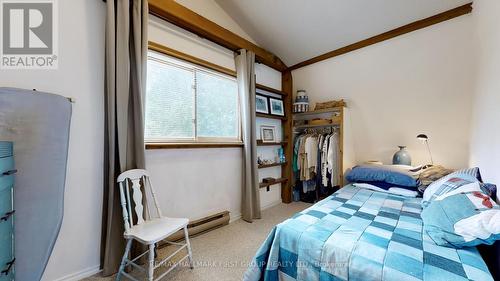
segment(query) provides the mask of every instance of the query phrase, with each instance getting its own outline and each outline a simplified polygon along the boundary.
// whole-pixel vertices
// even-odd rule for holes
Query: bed
[[[436,245],[426,234],[422,227],[420,198],[410,198],[370,190],[351,185],[347,185],[332,195],[288,219],[274,228],[261,246],[244,276],[244,280],[381,280],[482,280],[494,280],[476,247],[458,249]]]

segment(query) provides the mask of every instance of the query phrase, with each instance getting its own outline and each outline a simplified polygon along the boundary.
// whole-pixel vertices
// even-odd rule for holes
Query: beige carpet
[[[310,204],[299,202],[288,204],[281,204],[263,211],[262,215],[262,219],[249,223],[239,220],[228,225],[201,235],[191,238],[195,268],[192,270],[185,264],[175,269],[164,277],[162,280],[190,281],[234,281],[241,280],[248,264],[252,259],[260,245],[265,239],[272,228],[279,223],[296,213],[310,206]],[[83,280],[88,281],[105,281],[114,280],[114,277],[102,277],[98,275]],[[164,258],[173,249],[165,248],[159,251],[159,256]],[[160,273],[168,268],[163,267],[157,270]],[[121,280],[127,280],[125,277]],[[142,275],[137,274],[138,277]]]

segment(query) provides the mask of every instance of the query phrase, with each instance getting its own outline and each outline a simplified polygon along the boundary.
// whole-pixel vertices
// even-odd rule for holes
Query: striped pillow
[[[458,170],[444,177],[443,177],[429,185],[425,190],[423,195],[422,206],[425,207],[434,199],[439,196],[443,195],[445,193],[455,189],[465,184],[478,181],[482,183],[480,172],[478,167],[470,168]],[[465,182],[459,181],[446,183],[453,178],[461,179]],[[437,196],[433,196],[436,192]]]
[[[429,199],[428,201],[423,202],[423,206],[426,207],[433,201],[437,198],[445,194],[453,191],[460,187],[474,182],[462,178],[454,177],[449,179],[445,182],[439,186]]]

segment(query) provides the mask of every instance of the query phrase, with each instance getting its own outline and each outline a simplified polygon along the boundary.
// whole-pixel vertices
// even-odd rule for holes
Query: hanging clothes
[[[324,186],[328,186],[328,179],[327,175],[328,169],[327,165],[328,161],[328,150],[330,142],[330,135],[329,135],[325,137],[325,141],[323,142],[322,151],[322,159],[321,163],[322,167],[321,171],[322,185]]]
[[[333,187],[339,185],[341,181],[340,174],[340,145],[338,132],[326,134],[318,134],[304,133],[296,136],[294,142],[294,151],[292,167],[297,180],[296,187],[301,189],[303,193],[307,193],[313,191],[325,193]]]
[[[340,173],[338,172],[340,167],[340,151],[338,134],[337,133],[333,133],[330,138],[330,143],[328,148],[327,159],[327,166],[328,172],[332,175],[331,180],[331,184],[332,186],[336,186],[340,184]]]
[[[306,175],[306,180],[308,180],[312,179],[312,175],[316,170],[317,160],[318,150],[317,152],[318,141],[318,137],[316,136],[310,136],[306,138],[305,145],[305,153],[307,160],[306,166],[304,166],[304,168]]]
[[[300,143],[300,138],[295,138],[294,144],[293,157],[292,168],[294,173],[297,173],[299,170],[298,158]]]
[[[307,138],[305,135],[300,141],[298,158],[299,156],[298,166],[300,173],[300,180],[303,181],[308,180],[307,175],[308,166],[307,163],[307,156],[305,150],[305,143]]]

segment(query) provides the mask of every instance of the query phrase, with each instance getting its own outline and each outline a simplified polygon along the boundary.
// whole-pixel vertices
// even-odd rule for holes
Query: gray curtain
[[[245,221],[250,222],[254,219],[261,218],[259,191],[259,184],[257,171],[256,134],[257,130],[256,125],[255,92],[255,71],[254,67],[255,61],[255,54],[249,51],[242,49],[235,57],[236,70],[237,74],[238,90],[240,98],[242,122],[242,136],[244,145],[243,150],[242,207],[242,217]]]
[[[104,184],[103,231],[101,254],[103,272],[105,276],[117,272],[121,257],[124,252],[124,242],[123,235],[124,227],[116,179],[120,173],[130,169],[145,167],[144,150],[144,132],[143,101],[145,92],[147,53],[147,41],[148,7],[147,0],[107,0],[106,43],[105,128]]]

